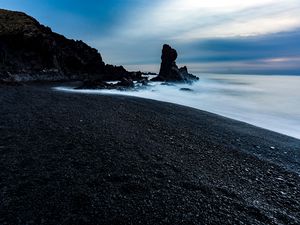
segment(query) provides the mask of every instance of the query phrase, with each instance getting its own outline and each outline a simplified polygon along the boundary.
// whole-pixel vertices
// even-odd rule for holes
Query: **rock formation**
[[[132,89],[136,88],[136,87],[133,80],[130,78],[122,78],[121,81],[120,81],[116,83],[112,83],[106,82],[102,80],[88,80],[84,81],[82,85],[76,88],[77,89],[107,89],[112,90],[110,89],[125,90]]]
[[[75,79],[80,80],[120,80],[124,77],[139,80],[142,73],[134,73],[126,71],[122,66],[118,67],[110,65],[105,65],[100,54],[97,50],[90,47],[82,41],[77,41],[68,39],[63,36],[51,31],[51,29],[40,24],[38,21],[24,13],[5,10],[0,10],[0,80],[13,81],[50,80],[54,81]]]
[[[110,81],[119,81],[123,79],[123,78],[135,80],[141,80],[143,79],[142,74],[143,76],[142,72],[138,71],[139,72],[129,72],[122,66],[118,66],[108,65],[108,63],[105,67],[105,74],[102,78],[103,80]]]
[[[70,40],[59,34],[52,32],[50,28],[42,25],[36,20],[24,13],[5,10],[0,9],[0,82],[33,81],[41,80],[41,81],[80,80],[86,81],[87,85],[92,87],[93,81],[97,87],[102,86],[107,87],[104,81],[120,81],[121,85],[133,86],[131,82],[127,83],[123,81],[143,81],[144,78],[141,72],[129,72],[122,66],[117,66],[109,65],[104,63],[100,54],[96,49],[90,47],[81,41]],[[177,52],[168,45],[164,45],[161,57],[162,61],[159,75],[152,80],[157,81],[166,81],[189,82],[199,79],[195,76],[189,74],[187,68],[185,67],[179,69],[176,64]]]
[[[163,46],[161,60],[162,60],[161,65],[160,71],[158,76],[152,79],[152,81],[158,81],[179,82],[190,82],[198,80],[199,78],[193,75],[188,73],[187,67],[178,68],[176,64],[176,60],[178,55],[176,50],[170,47],[170,46],[166,44]]]

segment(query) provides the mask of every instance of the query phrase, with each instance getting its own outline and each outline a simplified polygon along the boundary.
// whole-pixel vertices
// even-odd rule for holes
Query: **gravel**
[[[121,96],[77,94],[54,91],[50,84],[33,84],[20,86],[0,86],[0,224],[23,224],[68,224],[72,225],[113,224],[300,224],[300,140],[295,139],[243,123],[198,110],[173,104],[143,99]]]

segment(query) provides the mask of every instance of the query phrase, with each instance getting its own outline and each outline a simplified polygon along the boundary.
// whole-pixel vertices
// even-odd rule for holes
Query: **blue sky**
[[[170,43],[179,53],[178,64],[186,64],[195,72],[240,73],[271,74],[300,74],[300,0],[250,0],[246,1],[234,0],[166,0],[162,1],[154,0],[112,0],[108,1],[100,0],[45,0],[41,1],[33,0],[0,0],[0,7],[13,10],[23,11],[38,19],[41,23],[51,27],[54,31],[62,34],[69,38],[80,39],[98,49],[107,63],[124,65],[129,69],[151,70],[157,72],[159,66],[162,43]]]

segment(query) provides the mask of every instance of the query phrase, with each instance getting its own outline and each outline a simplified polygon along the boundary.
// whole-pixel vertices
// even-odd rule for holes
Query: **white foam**
[[[200,81],[195,83],[191,86],[186,84],[177,84],[173,86],[162,85],[159,83],[151,83],[151,86],[145,89],[137,91],[99,90],[76,90],[66,87],[57,87],[56,90],[67,91],[77,93],[102,94],[114,94],[140,97],[174,103],[183,105],[211,112],[248,123],[284,134],[300,139],[300,77],[294,76],[265,76],[243,75],[209,75],[205,76],[201,76]],[[181,91],[180,88],[189,88],[193,90],[192,92],[188,91]]]

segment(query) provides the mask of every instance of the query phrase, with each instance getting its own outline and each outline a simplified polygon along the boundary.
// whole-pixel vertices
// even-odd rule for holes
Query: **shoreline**
[[[133,100],[135,99],[143,101],[143,100],[152,102],[156,102],[158,104],[168,104],[173,105],[179,107],[183,107],[191,110],[195,110],[201,113],[207,114],[213,117],[216,117],[224,120],[231,121],[239,126],[240,125],[245,127],[245,129],[254,129],[261,130],[262,134],[264,132],[273,134],[279,137],[284,137],[291,140],[295,140],[295,143],[299,142],[297,146],[300,151],[300,139],[286,134],[281,133],[262,127],[243,121],[212,112],[193,107],[172,102],[163,101],[142,97],[138,97],[130,95],[122,94],[122,91],[120,91],[120,94],[114,93],[101,93],[101,89],[98,90],[86,89],[81,90],[69,89],[68,90],[60,89],[60,87],[53,87],[52,89],[55,91],[75,94],[86,95],[93,95],[98,96],[100,95],[110,97],[128,98],[128,99],[132,98]],[[287,151],[280,154],[276,151],[276,158],[271,156],[273,153],[264,153],[260,150],[260,146],[253,145],[254,149],[250,151],[244,149],[245,153],[248,153],[254,155],[260,159],[269,161],[273,163],[275,162],[282,166],[286,166],[285,170],[286,169],[291,169],[292,172],[298,173],[300,177],[300,154],[297,154],[297,162],[292,167],[287,167],[288,163],[283,163],[277,160],[281,157],[286,158]],[[274,146],[269,146],[268,150],[273,151],[275,150]],[[296,165],[297,170],[292,169]],[[278,141],[274,138],[273,137],[274,142]],[[267,147],[263,150],[267,151]],[[286,161],[294,161],[290,159]],[[94,91],[96,93],[90,93]]]
[[[88,95],[78,95],[50,90],[54,85],[35,85],[14,86],[0,86],[1,116],[0,120],[1,186],[0,223],[17,224],[57,224],[212,224],[296,224],[300,222],[300,140],[255,127],[251,125],[199,110],[169,103],[124,96]]]
[[[242,112],[235,113],[228,111],[222,111],[222,108],[217,109],[212,107],[207,107],[204,109],[199,105],[195,105],[195,102],[190,103],[188,100],[188,96],[192,98],[199,93],[193,91],[193,86],[187,86],[184,84],[175,84],[172,86],[173,90],[172,95],[174,95],[174,91],[176,87],[177,89],[178,98],[182,98],[185,99],[180,102],[173,98],[168,96],[160,97],[164,94],[159,92],[162,90],[156,90],[156,86],[159,86],[159,84],[153,84],[140,90],[122,90],[122,91],[115,89],[74,89],[75,85],[68,85],[71,83],[66,83],[65,87],[61,85],[52,88],[57,91],[68,92],[76,94],[109,95],[117,95],[140,98],[148,100],[154,100],[188,107],[202,111],[210,112],[210,113],[221,116],[251,125],[259,128],[264,129],[294,138],[300,140],[300,136],[297,133],[296,125],[292,126],[290,124],[287,128],[285,124],[289,124],[293,122],[284,117],[286,115],[277,116],[272,119],[276,122],[276,126],[272,125],[271,120],[272,114],[260,112],[262,114],[254,115],[254,119],[251,118],[250,115],[243,116]],[[183,95],[188,93],[184,93],[179,89],[183,87],[187,87],[191,90],[190,93],[192,95],[187,96]],[[149,91],[151,90],[156,92],[159,94],[154,95]],[[256,119],[260,116],[266,119]],[[279,122],[275,119],[280,119]]]

